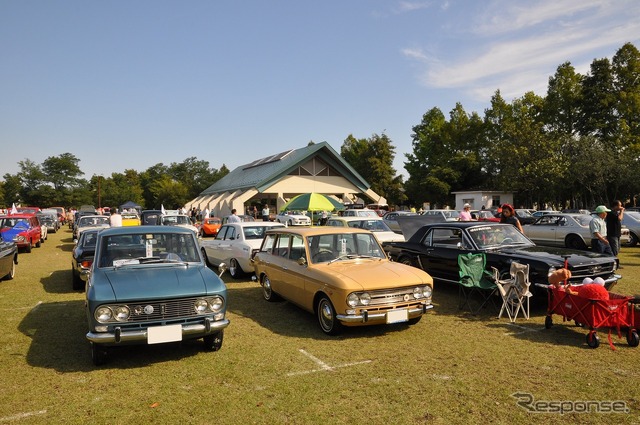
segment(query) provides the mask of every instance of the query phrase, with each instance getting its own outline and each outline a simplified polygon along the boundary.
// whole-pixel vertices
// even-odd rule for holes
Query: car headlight
[[[371,301],[371,297],[369,293],[365,292],[361,294],[360,295],[360,300],[361,304],[365,305],[365,306],[369,305]]]
[[[130,315],[130,309],[126,306],[119,306],[115,308],[114,315],[116,320],[120,322],[123,322],[128,320]]]
[[[423,294],[425,298],[431,298],[432,296],[432,287],[428,285],[423,288]]]
[[[194,304],[194,306],[196,313],[201,314],[202,314],[206,313],[207,309],[208,309],[209,305],[207,301],[203,299],[197,299]]]
[[[110,308],[106,306],[102,306],[97,308],[94,313],[94,317],[97,321],[101,323],[105,323],[111,320],[113,316],[113,312]]]
[[[358,305],[359,299],[358,295],[354,293],[352,293],[348,295],[347,299],[347,303],[350,307],[354,307]]]
[[[210,309],[214,312],[218,312],[222,309],[224,305],[224,301],[222,297],[218,296],[217,296],[210,299],[209,304]]]

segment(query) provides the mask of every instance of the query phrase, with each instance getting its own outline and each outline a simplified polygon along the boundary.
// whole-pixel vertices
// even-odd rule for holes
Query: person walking
[[[624,215],[624,208],[620,199],[613,202],[611,211],[607,212],[606,218],[605,218],[607,233],[606,237],[609,243],[613,255],[617,257],[620,249],[620,241],[622,226],[622,222]]]
[[[470,211],[471,207],[469,203],[465,203],[462,211],[460,211],[459,217],[459,221],[472,221],[472,217]]]
[[[520,233],[524,234],[524,232],[520,222],[516,216],[514,208],[509,204],[503,204],[501,207],[501,212],[500,223],[506,223],[514,225],[520,232]]]
[[[231,214],[228,218],[227,222],[230,223],[240,223],[241,221],[240,217],[238,217],[236,213],[236,209],[232,209],[231,212]]]
[[[605,218],[611,210],[606,207],[607,206],[601,205],[597,207],[595,211],[597,215],[591,221],[589,225],[592,239],[591,240],[591,245],[594,252],[605,254],[613,256],[613,253],[607,239],[607,228]]]

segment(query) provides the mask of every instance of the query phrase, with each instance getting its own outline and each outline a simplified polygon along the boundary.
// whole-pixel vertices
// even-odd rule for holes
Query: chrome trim
[[[89,341],[101,344],[134,342],[147,341],[147,330],[143,329],[128,331],[117,328],[115,332],[87,332],[86,337]],[[182,325],[182,336],[196,336],[201,337],[216,332],[225,328],[229,325],[230,321],[226,319],[218,321],[214,321],[210,320],[209,331],[207,331],[207,325],[204,323]]]
[[[385,320],[388,311],[392,311],[394,309],[390,309],[383,312],[376,313],[372,313],[368,311],[364,310],[362,314],[350,315],[345,315],[337,314],[336,318],[342,322],[353,323],[365,323],[371,321]],[[410,319],[424,314],[429,310],[433,308],[433,304],[426,305],[426,304],[416,308],[412,308],[408,309],[408,316]]]

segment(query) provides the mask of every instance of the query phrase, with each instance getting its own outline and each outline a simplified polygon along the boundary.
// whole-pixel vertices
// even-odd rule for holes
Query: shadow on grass
[[[98,368],[92,364],[90,345],[85,336],[87,332],[86,319],[84,311],[84,301],[69,301],[39,304],[30,311],[18,325],[18,330],[32,340],[26,358],[28,364],[34,367],[53,369],[59,372],[91,371]],[[108,363],[99,369],[115,368],[119,369],[144,367],[150,364],[173,361],[193,356],[203,351],[202,340],[189,340],[179,343],[148,345],[129,345],[110,348]]]
[[[280,335],[301,338],[307,338],[321,340],[335,340],[336,336],[325,335],[321,330],[315,315],[287,301],[282,300],[273,302],[268,302],[262,298],[262,290],[259,284],[255,283],[253,287],[234,288],[232,284],[227,286],[229,302],[228,311],[234,314],[250,319],[264,328]],[[389,325],[358,326],[345,327],[341,335],[337,337],[357,338],[367,338],[404,330],[412,325],[405,323]]]
[[[41,283],[45,291],[49,293],[60,294],[70,293],[77,292],[72,289],[72,273],[71,268],[69,262],[69,268],[66,270],[61,270],[55,271],[48,276],[41,278]]]

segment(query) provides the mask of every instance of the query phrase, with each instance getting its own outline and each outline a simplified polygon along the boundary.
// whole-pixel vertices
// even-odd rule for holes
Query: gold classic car
[[[256,278],[261,283],[264,300],[274,301],[282,297],[316,315],[322,331],[330,335],[339,334],[343,326],[355,326],[372,324],[417,323],[432,306],[433,280],[430,275],[419,269],[389,260],[373,233],[361,229],[329,227],[307,228],[288,227],[274,229],[267,232],[260,249],[252,257]]]

